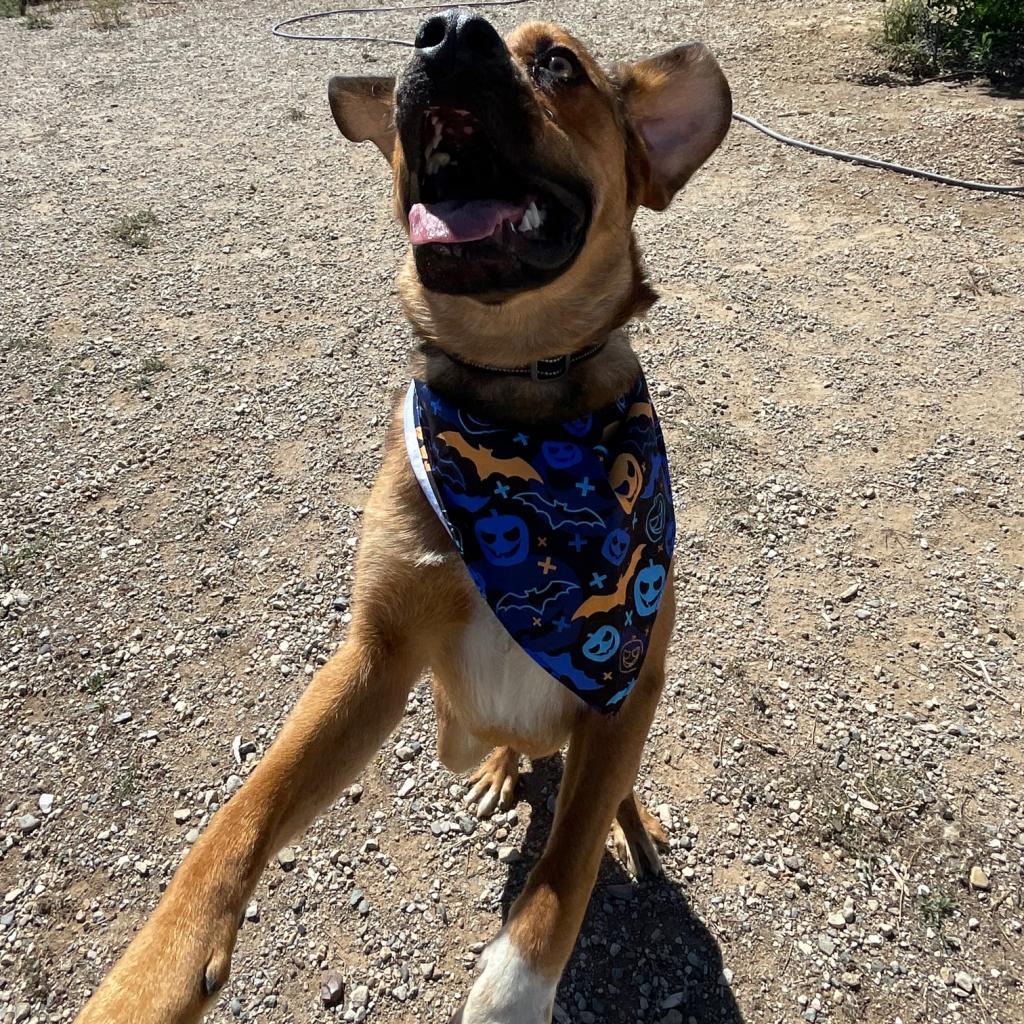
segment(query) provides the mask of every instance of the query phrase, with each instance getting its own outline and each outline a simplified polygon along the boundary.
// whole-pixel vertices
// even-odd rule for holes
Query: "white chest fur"
[[[457,661],[462,680],[460,716],[467,727],[475,732],[504,732],[512,736],[533,738],[540,746],[560,745],[573,712],[582,702],[542,669],[516,644],[481,597],[463,634]]]

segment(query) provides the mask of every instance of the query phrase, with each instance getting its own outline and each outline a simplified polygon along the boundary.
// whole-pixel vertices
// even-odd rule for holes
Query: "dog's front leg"
[[[573,730],[551,833],[544,851],[512,909],[505,927],[482,955],[482,971],[452,1024],[549,1024],[558,982],[575,944],[599,868],[609,830],[622,801],[630,795],[639,766],[642,750],[664,682],[664,654],[675,611],[671,587],[667,587],[640,679],[617,716],[603,717],[594,712],[584,712]]]
[[[344,647],[313,679],[262,762],[239,792],[214,816],[209,827],[178,870],[155,912],[78,1017],[78,1024],[181,1024],[198,1021],[213,995],[226,981],[240,916],[266,862],[364,767],[400,719],[411,685],[422,666],[415,652],[422,645],[412,631],[382,630],[377,623],[361,624],[358,618]]]

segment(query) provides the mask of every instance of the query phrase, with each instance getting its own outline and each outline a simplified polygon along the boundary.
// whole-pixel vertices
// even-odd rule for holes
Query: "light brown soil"
[[[668,213],[641,215],[637,229],[662,301],[636,332],[667,433],[679,509],[680,612],[666,695],[642,768],[642,796],[671,822],[666,881],[633,888],[610,856],[559,997],[559,1019],[608,1022],[703,1021],[1013,1022],[1023,1020],[1021,650],[1024,621],[1023,200],[980,196],[807,156],[740,126]],[[386,169],[373,147],[347,147],[335,132],[323,91],[330,73],[397,69],[401,52],[275,42],[268,22],[302,8],[258,2],[129,6],[130,27],[102,33],[74,6],[42,32],[0,19],[0,266],[0,598],[0,743],[4,808],[0,824],[0,1021],[68,1021],[151,907],[207,813],[249,772],[309,675],[344,638],[352,555],[391,397],[405,383],[410,342],[391,284],[403,243],[388,214]],[[435,763],[428,689],[420,686],[396,740],[423,744],[407,764],[388,745],[350,795],[297,844],[295,871],[271,865],[257,894],[259,921],[244,924],[228,991],[211,1021],[313,1022],[344,1016],[318,1002],[323,969],[371,989],[369,1021],[445,1021],[542,842],[558,765],[525,772],[516,812],[463,834],[459,782]],[[720,54],[740,109],[794,135],[970,177],[1024,180],[1024,106],[979,84],[865,85],[879,64],[866,45],[877,4],[712,1],[657,8],[616,1],[549,10],[608,60],[640,55],[700,35]],[[120,217],[152,208],[151,246],[133,249],[110,235]],[[525,861],[507,868],[485,844],[520,846]],[[378,21],[385,34],[412,35],[412,17]],[[255,748],[244,765],[231,754],[236,734]],[[975,864],[992,880],[989,892],[966,883]]]

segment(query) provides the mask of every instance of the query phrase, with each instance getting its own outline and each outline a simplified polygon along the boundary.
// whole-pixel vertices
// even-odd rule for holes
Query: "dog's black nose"
[[[504,56],[506,52],[503,41],[493,26],[483,17],[463,11],[452,10],[432,16],[423,22],[418,31],[415,41],[416,52],[432,74],[446,75],[476,67]]]

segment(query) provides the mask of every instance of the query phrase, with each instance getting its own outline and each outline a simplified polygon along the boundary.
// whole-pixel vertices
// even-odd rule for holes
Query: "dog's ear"
[[[636,169],[640,178],[640,203],[655,210],[665,210],[674,195],[722,142],[729,128],[732,110],[731,94],[726,78],[712,54],[703,44],[691,42],[635,64],[621,65],[614,70],[627,113],[642,142],[647,164]]]
[[[359,77],[335,76],[329,82],[328,93],[332,114],[343,136],[353,142],[372,141],[390,163],[393,155],[396,135],[394,120],[394,77]]]

